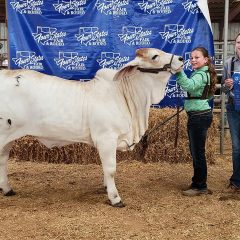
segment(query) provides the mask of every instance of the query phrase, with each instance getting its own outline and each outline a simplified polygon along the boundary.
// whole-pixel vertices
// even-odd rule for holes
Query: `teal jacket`
[[[206,74],[206,70],[208,70],[208,66],[203,66],[203,67],[194,71],[189,78],[187,76],[183,71],[176,73],[177,81],[177,83],[181,86],[183,90],[188,92],[189,93],[191,97],[201,97],[205,86],[206,84],[210,84],[210,75],[208,71]],[[211,109],[210,105],[209,104],[208,99],[202,99],[204,100],[198,99],[186,99],[184,103],[184,107],[187,112],[192,111],[200,111],[204,110]],[[208,78],[207,76],[208,73]]]

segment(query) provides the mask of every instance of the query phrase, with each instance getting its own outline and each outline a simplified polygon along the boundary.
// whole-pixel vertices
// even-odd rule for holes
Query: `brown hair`
[[[208,97],[213,96],[215,92],[216,88],[217,78],[217,74],[214,66],[210,57],[208,53],[208,50],[203,47],[197,47],[192,50],[193,51],[198,51],[202,52],[203,56],[207,58],[208,58],[208,60],[206,64],[208,66],[208,70],[210,75],[210,88],[208,93]]]
[[[237,39],[240,35],[240,33],[238,33],[235,38],[235,42]]]
[[[235,38],[235,53],[239,58],[239,54],[236,47],[237,38],[240,36],[240,33],[238,33]]]

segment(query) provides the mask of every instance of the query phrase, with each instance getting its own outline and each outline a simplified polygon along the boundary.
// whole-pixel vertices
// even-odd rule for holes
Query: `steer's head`
[[[130,73],[134,71],[149,72],[147,73],[157,74],[164,71],[169,72],[174,75],[177,72],[182,70],[183,66],[183,59],[182,57],[167,53],[161,50],[153,48],[142,48],[137,50],[136,51],[136,58],[128,63],[121,69],[117,73],[114,78],[116,80],[122,78]]]

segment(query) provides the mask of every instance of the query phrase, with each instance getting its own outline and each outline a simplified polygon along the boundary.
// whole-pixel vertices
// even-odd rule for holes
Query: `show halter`
[[[171,71],[171,66],[173,59],[174,55],[172,53],[171,59],[169,64],[165,64],[162,68],[142,68],[138,67],[137,69],[142,72],[145,72],[157,74],[160,72],[165,71],[169,71],[172,75],[173,73]],[[170,68],[170,72],[169,70]]]

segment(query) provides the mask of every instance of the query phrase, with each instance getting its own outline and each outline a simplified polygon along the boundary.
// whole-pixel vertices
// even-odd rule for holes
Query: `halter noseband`
[[[145,72],[157,74],[160,72],[164,71],[168,71],[168,69],[171,69],[171,66],[174,55],[172,53],[172,56],[169,64],[165,64],[162,68],[142,68],[138,67],[137,69],[142,72]],[[169,71],[172,75],[171,71],[172,70]]]

